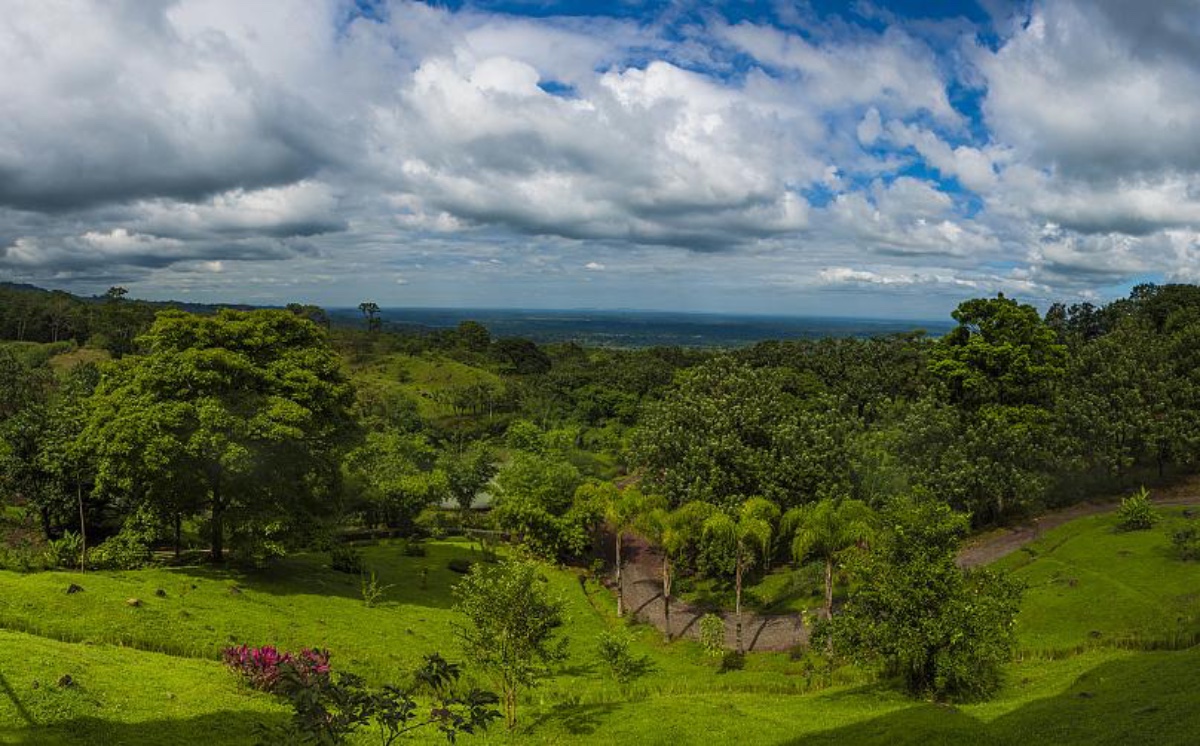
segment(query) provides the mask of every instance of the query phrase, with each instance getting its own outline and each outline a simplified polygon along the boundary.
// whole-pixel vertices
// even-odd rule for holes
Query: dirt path
[[[628,540],[625,546],[626,562],[624,573],[624,596],[627,612],[665,631],[665,620],[660,571],[662,555],[640,538]],[[772,615],[759,615],[747,611],[743,613],[743,640],[747,651],[785,650],[808,640],[808,632],[798,614]],[[707,611],[672,597],[670,619],[673,638],[684,637],[699,639],[699,620]],[[730,650],[736,647],[736,614],[725,611],[722,615],[726,623],[726,645]]]
[[[968,541],[959,554],[958,562],[961,567],[973,567],[990,563],[1015,551],[1040,537],[1042,533],[1079,518],[1114,511],[1119,504],[1119,497],[1079,504],[1043,515],[1026,524],[994,531]],[[627,543],[624,576],[625,603],[629,613],[661,630],[666,628],[660,576],[661,556],[657,549],[648,545],[644,540],[631,538]],[[743,612],[743,638],[747,651],[781,651],[807,641],[809,632],[799,614],[765,615]],[[707,611],[673,597],[671,605],[671,629],[673,637],[685,636],[696,640],[699,636],[699,620]],[[1159,491],[1153,502],[1161,506],[1200,505],[1200,479],[1190,479],[1175,487]],[[727,648],[734,649],[736,617],[732,612],[724,612]]]
[[[1111,512],[1117,509],[1120,498],[1109,498],[1104,500],[1082,503],[1043,515],[1022,525],[996,530],[970,540],[960,550],[958,564],[967,568],[988,564],[1016,551],[1038,538],[1045,532],[1079,518]],[[1193,478],[1184,483],[1160,492],[1159,496],[1151,498],[1153,503],[1160,506],[1177,506],[1200,505],[1200,485]]]

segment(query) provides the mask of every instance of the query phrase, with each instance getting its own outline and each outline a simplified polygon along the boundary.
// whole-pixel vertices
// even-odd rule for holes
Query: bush
[[[474,563],[467,559],[463,558],[454,558],[448,561],[447,567],[452,571],[461,574],[467,574],[471,569]]]
[[[372,608],[382,599],[385,594],[393,585],[383,585],[379,583],[376,572],[372,571],[368,574],[364,574],[361,579],[361,593],[364,603],[368,608]]]
[[[88,552],[86,565],[91,568],[102,569],[129,570],[140,569],[151,563],[151,554],[150,547],[157,534],[158,520],[148,509],[139,508],[126,518],[119,532]]]
[[[80,535],[71,531],[65,531],[62,538],[50,542],[46,552],[46,556],[48,563],[55,567],[65,569],[78,568],[83,547]]]
[[[345,545],[334,546],[330,551],[331,568],[336,571],[349,574],[362,575],[365,571],[363,560],[359,552],[351,546]]]
[[[648,656],[635,656],[630,650],[631,637],[627,632],[617,631],[604,631],[598,637],[597,651],[599,659],[608,669],[614,680],[621,684],[627,684],[652,671],[652,665]]]
[[[452,745],[460,734],[472,734],[486,729],[501,714],[495,707],[499,700],[495,693],[473,688],[462,693],[458,686],[462,668],[434,654],[425,658],[424,665],[414,675],[415,684],[407,690],[388,684],[379,689],[368,689],[360,677],[349,674],[307,676],[303,674],[303,664],[286,663],[279,666],[281,674],[275,691],[289,702],[294,712],[290,721],[281,726],[263,728],[263,743],[302,743],[332,745],[347,743],[351,735],[361,727],[375,725],[380,743],[393,744],[403,735],[428,727],[436,727]],[[419,690],[428,694],[430,701],[420,705],[416,699]]]
[[[244,645],[224,649],[223,660],[227,667],[240,675],[248,685],[259,691],[274,692],[280,687],[285,672],[305,683],[328,678],[330,670],[328,652],[316,648],[304,650],[297,654],[282,652],[273,646],[252,647]]]
[[[1118,513],[1118,530],[1125,531],[1146,530],[1151,528],[1160,518],[1151,504],[1148,491],[1143,487],[1137,492],[1122,500]]]
[[[440,539],[460,531],[462,521],[458,511],[453,511],[432,507],[424,509],[417,517],[415,523],[418,529],[423,533],[435,539]]]
[[[409,540],[404,544],[403,551],[403,556],[414,557],[425,557],[427,554],[427,549],[423,542],[413,540]]]
[[[1200,560],[1200,531],[1194,526],[1188,526],[1172,533],[1171,538],[1174,553],[1177,558],[1184,561],[1191,561]]]
[[[717,614],[707,613],[700,620],[700,644],[710,656],[719,657],[723,655],[725,648],[725,623],[723,618]]]
[[[141,569],[150,563],[151,555],[148,544],[137,534],[123,530],[87,552],[87,567],[96,569],[127,570]]]

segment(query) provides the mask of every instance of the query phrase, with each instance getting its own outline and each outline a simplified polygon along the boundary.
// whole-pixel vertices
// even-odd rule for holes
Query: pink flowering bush
[[[226,666],[238,673],[255,689],[267,692],[275,692],[280,683],[280,678],[285,669],[294,672],[300,683],[305,685],[329,678],[329,652],[315,648],[302,650],[298,653],[283,652],[273,646],[252,647],[247,645],[225,648],[223,659]]]

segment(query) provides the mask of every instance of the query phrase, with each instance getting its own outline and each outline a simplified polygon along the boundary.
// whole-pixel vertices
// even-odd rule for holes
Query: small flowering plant
[[[327,679],[330,673],[329,652],[315,648],[302,650],[298,653],[283,652],[274,646],[253,647],[245,645],[224,649],[223,659],[227,667],[241,675],[252,688],[267,692],[276,692],[281,682],[281,677],[285,670],[292,672],[303,685]]]

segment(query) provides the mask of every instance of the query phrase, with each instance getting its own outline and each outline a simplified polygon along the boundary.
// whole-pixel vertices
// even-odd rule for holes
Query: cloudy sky
[[[944,318],[958,301],[999,291],[1037,304],[1121,296],[1137,281],[1200,281],[1200,5],[1193,0],[1118,0],[823,2],[416,2],[346,0],[8,0],[0,17],[0,279],[94,294],[119,283],[138,297],[338,305],[604,308]]]

